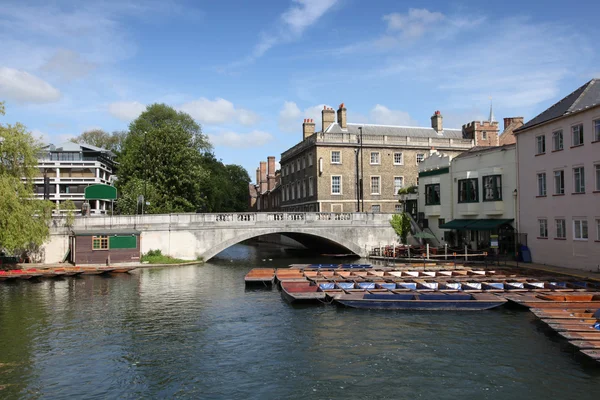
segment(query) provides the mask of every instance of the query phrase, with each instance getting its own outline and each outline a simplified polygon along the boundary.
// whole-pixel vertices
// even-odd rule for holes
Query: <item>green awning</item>
[[[439,228],[444,229],[448,229],[461,230],[468,229],[467,226],[477,220],[469,219],[455,219],[441,225],[439,225]]]
[[[497,228],[505,224],[509,223],[513,221],[513,219],[479,219],[468,225],[466,229],[471,230],[492,230]]]

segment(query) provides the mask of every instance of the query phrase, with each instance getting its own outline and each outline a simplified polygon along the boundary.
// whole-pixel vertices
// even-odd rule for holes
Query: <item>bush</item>
[[[151,257],[162,256],[162,253],[160,249],[155,249],[157,250],[151,250],[146,253],[146,256]]]

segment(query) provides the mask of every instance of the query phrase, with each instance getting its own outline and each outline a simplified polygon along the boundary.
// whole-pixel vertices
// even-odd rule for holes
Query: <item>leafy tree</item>
[[[394,214],[391,219],[390,222],[391,225],[395,231],[395,232],[401,240],[401,242],[406,244],[408,235],[411,229],[411,224],[410,219],[407,213],[403,213],[401,214]]]
[[[246,170],[242,167],[238,165],[225,165],[220,161],[211,153],[205,153],[202,158],[202,165],[209,173],[208,179],[206,179],[201,188],[203,198],[205,198],[204,206],[200,208],[201,211],[208,212],[238,212],[247,210],[248,198],[248,186],[250,179]]]
[[[132,198],[137,197],[132,191],[136,191],[139,185],[130,183],[133,180],[145,182],[147,196],[150,185],[155,189],[155,204],[147,211],[152,213],[183,212],[192,212],[202,207],[204,201],[200,188],[209,175],[202,165],[202,154],[211,148],[206,136],[202,134],[200,126],[187,113],[179,112],[164,104],[154,104],[147,107],[146,111],[130,124],[129,132],[125,138],[121,152],[117,184],[122,197]],[[120,213],[131,209],[130,205],[119,206]]]
[[[66,217],[65,222],[65,226],[69,228],[73,227],[75,219],[75,210],[77,210],[77,208],[75,204],[72,200],[68,199],[60,206],[60,208],[66,211],[65,216]]]
[[[39,144],[21,123],[0,125],[0,250],[14,254],[38,247],[45,241],[49,234],[49,224],[53,206],[51,202],[40,200],[35,200],[32,179],[39,172],[36,168],[37,160],[37,155],[41,148]],[[0,115],[4,115],[4,104],[0,102]]]
[[[151,203],[148,205],[144,205],[144,213],[148,213],[150,214],[163,212],[163,208],[169,209],[168,199],[163,199],[158,192],[155,187],[151,182],[144,184],[144,181],[138,178],[135,178],[130,180],[120,188],[119,197],[117,203],[117,211],[121,214],[133,215],[137,213],[141,213],[141,204],[138,203],[138,198],[146,192],[146,197],[145,201]]]
[[[84,143],[109,150],[118,155],[120,152],[127,133],[126,131],[116,131],[111,134],[101,129],[92,129],[84,132],[75,138],[71,139],[72,142],[77,143]]]

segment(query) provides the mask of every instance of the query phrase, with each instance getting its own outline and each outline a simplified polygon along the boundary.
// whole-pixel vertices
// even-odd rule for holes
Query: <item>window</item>
[[[291,185],[291,199],[294,200],[296,196],[295,195],[295,188],[293,182]]]
[[[380,153],[378,152],[371,152],[370,155],[370,164],[380,164]]]
[[[285,189],[283,190],[282,191],[282,201],[286,201],[286,193]]]
[[[564,131],[560,130],[553,133],[553,151],[556,151],[563,150],[563,132]]]
[[[600,164],[596,164],[598,165],[595,165],[595,171],[596,191],[600,191]]]
[[[301,167],[300,169],[300,159],[297,159],[296,162],[297,166],[296,164],[297,168],[296,167],[297,171],[300,171]]]
[[[425,154],[421,153],[417,153],[419,154],[416,154],[416,160],[417,164],[423,162],[425,158]]]
[[[546,174],[544,173],[539,173],[538,175],[537,173],[538,191],[538,197],[542,196],[546,196]]]
[[[341,194],[341,176],[331,176],[331,194]]]
[[[583,126],[584,125],[580,124],[572,127],[572,145],[575,146],[583,145],[584,143],[584,137]]]
[[[313,153],[311,152],[309,153],[308,154],[308,166],[312,166],[313,164]]]
[[[306,180],[303,180],[302,183],[302,197],[305,198],[306,196]]]
[[[593,121],[594,133],[594,141],[600,141],[600,119]]]
[[[585,178],[584,167],[577,167],[573,169],[574,175],[574,192],[577,193],[585,193]]]
[[[308,186],[309,196],[313,196],[314,195],[313,178],[312,176],[308,178]]]
[[[597,232],[596,240],[599,241],[600,241],[600,219],[596,219],[596,234]]]
[[[341,164],[341,152],[339,151],[331,151],[331,164]]]
[[[554,194],[556,195],[560,195],[564,194],[564,172],[565,171],[562,170],[558,171],[554,171]]]
[[[536,137],[536,154],[544,154],[545,152],[545,135],[541,135]]]
[[[430,185],[425,185],[425,204],[428,205],[439,205],[440,203],[440,184],[428,184]]]
[[[380,177],[378,176],[372,176],[371,179],[371,194],[380,194]]]
[[[305,159],[303,156],[301,160],[302,169],[305,169],[306,165],[305,163]]]
[[[566,239],[566,223],[565,219],[557,219],[555,220],[556,232],[556,238],[559,239]]]
[[[400,204],[395,204],[395,208],[394,208],[396,213],[400,213],[404,210],[402,210],[402,205]]]
[[[296,185],[297,194],[297,198],[300,199],[301,197],[301,184],[299,180]]]
[[[538,223],[539,227],[538,237],[543,238],[547,238],[548,236],[547,221],[548,220],[544,218],[542,219],[538,219]]]
[[[92,236],[92,250],[108,250],[109,248],[108,236]]]
[[[488,132],[484,131],[482,133],[482,140],[487,140],[487,133]]]
[[[379,213],[380,211],[380,205],[372,205],[372,212],[375,213]]]
[[[291,173],[293,174],[295,171],[295,165],[292,161],[291,166]]]
[[[478,178],[472,179],[464,179],[458,181],[458,203],[469,203],[478,202]]]
[[[438,221],[438,227],[445,224],[445,218],[439,218]]]
[[[483,188],[483,201],[502,201],[502,175],[491,175],[489,176],[485,176],[482,178]]]
[[[395,152],[397,153],[394,153],[394,165],[403,165],[403,153],[399,152]]]
[[[583,219],[576,219],[573,221],[574,231],[574,239],[577,240],[587,240],[588,238],[588,231],[587,220]]]
[[[403,177],[399,177],[398,176],[394,177],[394,195],[398,194],[398,191],[403,188]]]

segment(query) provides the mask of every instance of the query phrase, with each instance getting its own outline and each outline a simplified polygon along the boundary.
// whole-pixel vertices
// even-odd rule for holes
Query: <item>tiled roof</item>
[[[462,139],[462,129],[445,129],[439,133],[432,128],[428,127],[411,127],[368,124],[362,124],[348,123],[346,129],[344,129],[337,123],[333,123],[324,131],[327,133],[344,133],[359,134],[359,127],[363,127],[363,135],[376,135],[399,136],[420,137],[445,138]]]
[[[541,113],[521,127],[515,130],[514,133],[519,133],[529,128],[561,117],[573,113],[592,107],[600,105],[600,79],[593,79],[588,82]]]

